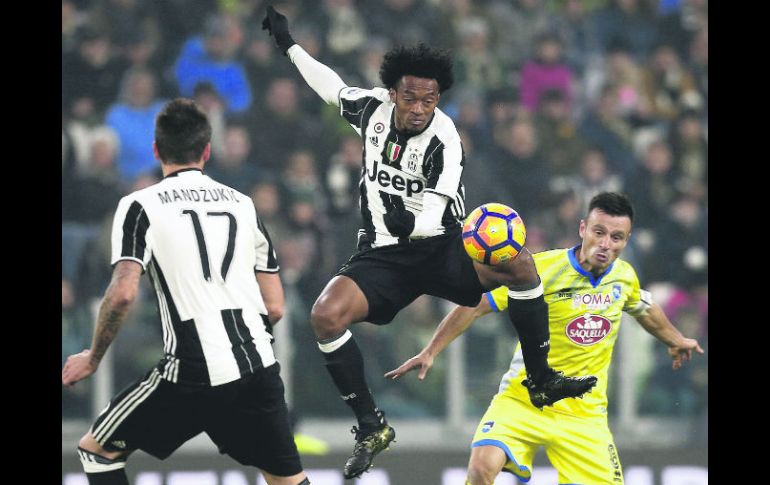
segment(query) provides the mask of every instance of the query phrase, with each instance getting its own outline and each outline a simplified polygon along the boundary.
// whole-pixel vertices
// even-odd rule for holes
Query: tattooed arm
[[[139,287],[139,282],[142,272],[142,266],[134,261],[124,260],[118,262],[114,269],[112,279],[103,299],[98,313],[96,326],[91,347],[77,354],[69,356],[62,371],[62,384],[70,386],[94,373],[104,355],[120,329],[136,297]]]

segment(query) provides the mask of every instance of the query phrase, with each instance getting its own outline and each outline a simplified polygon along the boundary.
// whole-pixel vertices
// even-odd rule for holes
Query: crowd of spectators
[[[452,117],[463,139],[466,158],[464,173],[468,210],[490,200],[505,203],[521,211],[528,228],[528,245],[534,250],[577,244],[577,224],[592,196],[605,189],[628,192],[636,207],[633,236],[625,257],[637,266],[640,278],[689,335],[708,342],[708,137],[708,0],[277,0],[272,3],[291,20],[293,38],[312,55],[334,69],[348,85],[379,86],[378,69],[383,53],[393,45],[422,41],[454,52],[456,86],[442,95],[439,107]],[[310,306],[330,276],[352,253],[360,217],[358,206],[361,142],[349,126],[310,90],[260,26],[266,3],[258,0],[62,0],[62,284],[63,356],[87,346],[92,316],[84,309],[102,295],[109,281],[109,231],[112,213],[120,196],[158,181],[160,173],[151,148],[154,118],[164,101],[177,96],[194,97],[208,113],[213,127],[212,156],[205,171],[251,197],[277,245],[284,283],[291,286],[297,352],[294,393],[299,413],[345,415],[344,406],[302,406],[303,392],[325,397],[330,387],[307,324]],[[696,358],[684,373],[667,373],[663,346],[642,385],[642,409],[654,413],[701,413],[706,410],[705,359]],[[421,347],[444,311],[437,301],[422,299],[383,332],[373,332],[363,343],[385,349],[371,366],[375,386],[382,371]],[[414,416],[443,413],[443,396],[423,385],[387,393],[396,412]],[[155,325],[150,317],[132,336],[143,344],[157,340]],[[478,353],[472,345],[494,345],[479,328],[470,332],[469,354]],[[153,308],[152,292],[146,287],[142,304]],[[504,368],[495,364],[488,370],[494,381]],[[147,366],[143,361],[130,378]],[[433,380],[441,382],[439,366]]]

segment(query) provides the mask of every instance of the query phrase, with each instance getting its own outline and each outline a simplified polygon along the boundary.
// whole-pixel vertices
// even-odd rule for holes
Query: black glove
[[[286,55],[289,48],[296,43],[289,33],[287,18],[282,14],[278,12],[270,4],[267,8],[266,15],[262,23],[262,30],[268,30],[269,34],[273,36],[280,50]]]
[[[383,218],[385,224],[388,230],[394,235],[401,237],[408,237],[414,229],[415,221],[415,217],[413,213],[408,210],[401,208],[394,208],[386,213]]]

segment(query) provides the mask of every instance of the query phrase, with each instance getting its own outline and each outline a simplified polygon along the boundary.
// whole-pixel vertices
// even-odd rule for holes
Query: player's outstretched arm
[[[386,373],[384,377],[395,380],[411,371],[419,368],[418,379],[423,380],[432,366],[434,358],[450,343],[461,334],[479,317],[492,311],[487,299],[482,297],[481,302],[475,307],[458,306],[445,316],[438,326],[430,342],[420,353],[404,362],[401,366]]]
[[[139,282],[142,272],[142,266],[134,261],[125,260],[118,262],[114,270],[110,284],[106,291],[98,312],[96,326],[90,349],[86,349],[79,353],[69,356],[62,370],[62,384],[70,386],[94,373],[107,350],[117,334],[138,294]]]
[[[679,330],[675,328],[658,304],[653,302],[651,307],[645,315],[637,317],[637,320],[646,331],[668,346],[668,352],[672,359],[672,368],[675,370],[679,369],[685,361],[691,360],[693,350],[701,354],[705,353],[696,339],[688,338],[684,337]]]
[[[300,46],[295,42],[289,33],[287,18],[269,5],[265,17],[262,23],[262,29],[267,31],[275,40],[279,48],[295,65],[309,86],[327,103],[339,106],[339,92],[347,86],[337,73],[311,56]]]

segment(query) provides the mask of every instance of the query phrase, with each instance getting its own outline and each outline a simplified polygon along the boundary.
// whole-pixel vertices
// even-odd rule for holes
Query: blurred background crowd
[[[468,211],[486,201],[504,202],[520,211],[527,226],[530,251],[578,244],[577,227],[591,197],[604,189],[629,193],[637,209],[632,239],[623,256],[637,267],[640,279],[685,335],[699,339],[707,353],[674,373],[664,346],[645,340],[631,366],[637,415],[707,417],[708,313],[708,0],[287,0],[271,2],[289,18],[292,35],[312,56],[334,69],[347,84],[368,88],[381,85],[377,71],[384,53],[393,45],[423,42],[453,51],[456,84],[442,96],[438,106],[453,119],[463,139],[466,161],[464,172]],[[159,181],[160,171],[152,153],[154,118],[166,100],[179,96],[192,97],[206,110],[213,126],[212,155],[205,172],[251,197],[276,246],[288,299],[286,325],[291,325],[291,385],[292,407],[299,418],[350,416],[332,388],[309,326],[309,309],[328,279],[353,252],[360,219],[358,197],[362,143],[354,131],[310,89],[260,26],[266,2],[255,0],[62,0],[62,359],[89,346],[96,302],[102,296],[111,276],[109,237],[113,213],[120,196]],[[385,387],[380,376],[420,350],[447,309],[439,300],[422,296],[385,328],[364,324],[354,327],[378,404],[392,416],[440,418],[446,413],[446,359],[438,359],[428,381],[407,380]],[[466,333],[466,414],[475,420],[481,415],[510,359],[514,341],[510,322],[492,315]],[[114,382],[118,388],[139,377],[160,358],[161,341],[152,289],[146,284],[138,306],[114,346]],[[90,418],[91,382],[62,391],[62,419]]]

